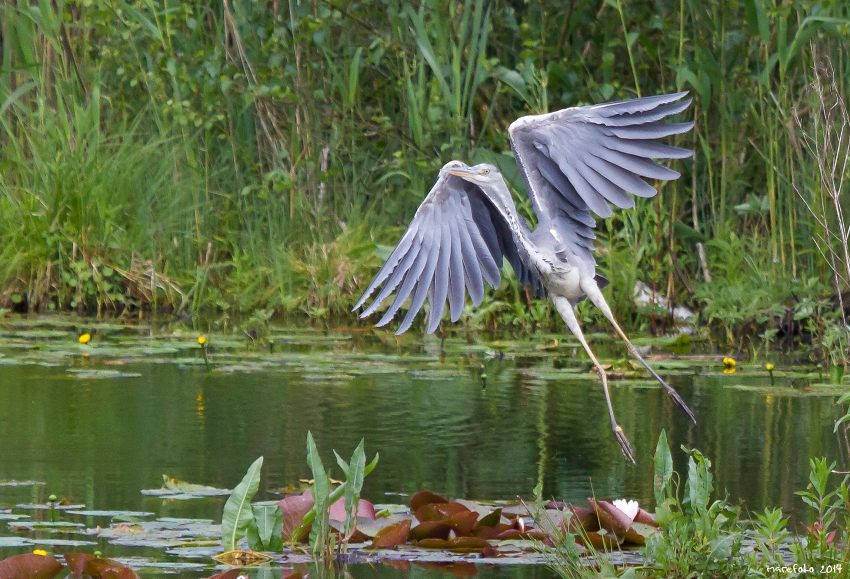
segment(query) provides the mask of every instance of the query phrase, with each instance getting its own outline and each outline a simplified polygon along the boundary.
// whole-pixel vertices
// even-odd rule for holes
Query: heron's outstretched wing
[[[687,93],[682,92],[597,105],[570,108],[549,114],[521,117],[509,127],[511,145],[523,176],[535,211],[540,221],[548,221],[555,226],[573,251],[591,260],[594,219],[590,212],[604,218],[613,215],[609,202],[619,208],[631,208],[635,201],[628,193],[643,197],[652,197],[657,190],[640,177],[667,180],[679,178],[680,174],[650,159],[678,159],[692,156],[692,151],[659,143],[656,139],[685,132],[693,127],[693,122],[668,124],[659,122],[665,117],[685,111],[692,99],[679,102]]]
[[[393,291],[397,295],[377,326],[389,323],[407,298],[411,298],[408,311],[396,334],[401,334],[409,328],[428,295],[431,305],[428,333],[434,332],[438,326],[448,297],[452,322],[457,321],[462,313],[466,287],[475,305],[480,305],[484,296],[484,281],[498,288],[503,257],[508,259],[521,283],[530,284],[536,293],[542,293],[542,284],[520,260],[514,239],[507,223],[480,188],[459,177],[441,173],[436,183],[417,211],[407,231],[354,308],[359,309],[379,286],[384,285],[374,300],[361,314],[361,318],[372,314]]]

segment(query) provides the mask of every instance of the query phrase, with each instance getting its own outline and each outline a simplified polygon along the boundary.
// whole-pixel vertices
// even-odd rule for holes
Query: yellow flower
[[[734,358],[728,357],[724,357],[723,362],[724,366],[727,368],[735,368],[737,364],[736,360]]]
[[[772,363],[768,363],[765,365],[765,369],[769,372],[770,372],[774,369],[775,365]]]
[[[45,550],[41,549],[35,549],[33,552],[33,554],[43,556],[47,556],[47,552]]]
[[[81,344],[85,344],[89,343],[91,339],[91,335],[89,333],[85,333],[81,335],[80,335],[78,339],[79,343]]]
[[[207,340],[208,339],[204,336],[199,336],[197,340],[197,341],[199,345],[203,346],[206,344]]]
[[[728,366],[723,369],[723,373],[726,374],[733,374],[736,372],[736,368],[734,367],[728,367]]]

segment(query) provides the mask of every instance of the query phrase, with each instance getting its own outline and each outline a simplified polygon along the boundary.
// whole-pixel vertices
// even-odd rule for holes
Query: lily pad
[[[46,485],[46,482],[31,480],[22,481],[12,480],[7,481],[0,481],[0,487],[19,487],[41,485]]]
[[[37,545],[54,546],[67,546],[72,547],[95,546],[99,544],[97,542],[81,540],[53,539],[32,539],[33,544]]]
[[[31,540],[23,537],[19,537],[13,536],[6,537],[0,536],[0,548],[13,548],[24,547],[29,546],[33,544]]]
[[[84,527],[83,523],[79,523],[64,521],[22,521],[9,524],[10,529],[27,531],[47,529],[52,530],[65,530],[76,529]]]
[[[117,517],[126,518],[134,517],[139,518],[143,518],[155,516],[155,513],[151,512],[123,511],[118,510],[114,511],[104,510],[74,510],[66,512],[69,513],[67,514],[91,517],[104,517],[113,518]]]
[[[15,505],[17,508],[29,510],[47,510],[54,509],[58,511],[64,511],[86,509],[86,504],[67,504],[51,503],[24,503]]]

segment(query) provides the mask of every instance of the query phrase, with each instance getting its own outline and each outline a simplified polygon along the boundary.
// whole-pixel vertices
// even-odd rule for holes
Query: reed
[[[316,318],[342,316],[380,260],[378,245],[393,242],[431,185],[439,167],[451,157],[511,166],[505,128],[519,115],[606,100],[687,88],[696,101],[685,117],[695,121],[694,139],[677,143],[697,149],[695,161],[680,163],[684,178],[601,227],[600,266],[624,278],[610,288],[619,314],[638,326],[655,323],[632,313],[631,284],[638,279],[713,319],[734,308],[729,334],[738,342],[747,323],[779,325],[773,303],[795,310],[802,299],[782,289],[830,279],[832,268],[815,243],[827,234],[822,223],[805,208],[818,203],[818,166],[795,119],[805,126],[817,111],[807,91],[815,60],[830,59],[835,69],[835,91],[845,99],[850,81],[850,6],[809,1],[779,6],[768,0],[724,1],[666,0],[652,4],[627,0],[600,3],[544,1],[521,7],[483,0],[363,0],[355,10],[339,0],[314,0],[268,4],[96,0],[90,4],[15,1],[0,5],[3,44],[0,74],[0,219],[5,224],[0,289],[6,306],[26,310],[79,308],[83,311],[168,309],[238,313],[260,308]],[[766,287],[773,298],[742,307],[739,299],[718,299],[737,288]],[[742,239],[750,260],[740,271],[728,268],[728,244]],[[497,298],[525,301],[509,275]],[[110,268],[108,288],[90,266],[95,258]],[[507,175],[521,201],[522,181]],[[491,326],[510,308],[490,313]]]

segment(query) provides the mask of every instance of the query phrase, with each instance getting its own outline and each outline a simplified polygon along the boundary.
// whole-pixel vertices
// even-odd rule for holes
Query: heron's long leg
[[[571,304],[567,299],[556,295],[550,295],[557,310],[566,323],[567,327],[578,339],[588,354],[600,377],[606,400],[612,428],[624,454],[632,463],[636,465],[631,445],[623,430],[616,421],[607,382],[607,375],[586,341]]]
[[[668,395],[670,395],[674,402],[683,412],[686,416],[696,424],[696,420],[694,415],[687,405],[673,388],[662,379],[651,366],[647,363],[634,346],[620,327],[614,317],[613,314],[595,280],[586,278],[581,281],[581,288],[594,305],[602,311],[606,318],[610,321],[618,335],[624,340],[631,355],[637,359],[664,388]]]

